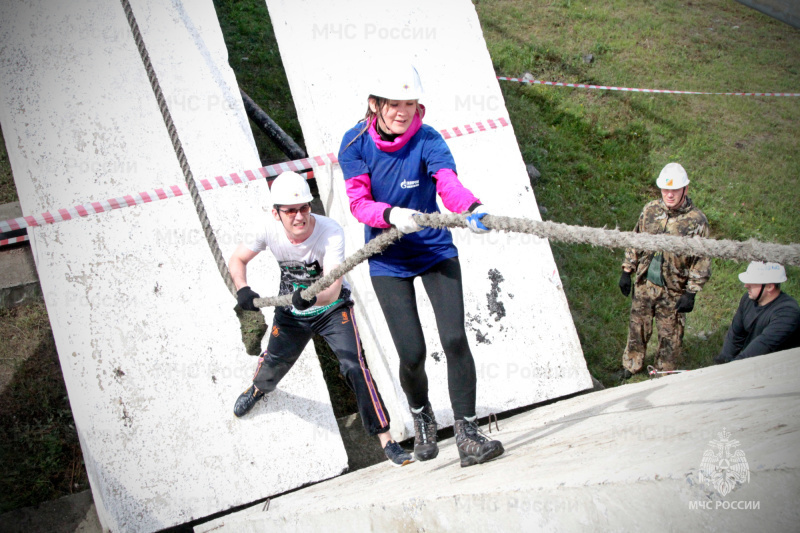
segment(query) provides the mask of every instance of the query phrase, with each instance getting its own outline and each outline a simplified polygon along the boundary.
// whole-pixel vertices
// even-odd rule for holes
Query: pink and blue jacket
[[[454,160],[444,140],[436,130],[422,123],[425,107],[419,106],[420,113],[415,116],[408,130],[390,142],[380,138],[373,120],[365,133],[361,133],[365,124],[361,122],[345,134],[340,148],[339,161],[344,174],[351,211],[357,220],[365,224],[365,238],[367,242],[389,227],[388,212],[393,207],[404,207],[427,213],[439,212],[436,195],[440,196],[445,207],[450,211],[459,213],[472,210],[480,202],[458,179]],[[418,232],[406,235],[382,254],[370,258],[370,275],[387,275],[405,277],[417,275],[440,261],[458,255],[450,233],[447,229],[426,228]]]

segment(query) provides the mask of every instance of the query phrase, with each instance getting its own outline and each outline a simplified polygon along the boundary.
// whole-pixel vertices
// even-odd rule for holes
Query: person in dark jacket
[[[742,298],[726,336],[722,350],[713,360],[719,364],[784,350],[800,346],[800,307],[795,299],[780,290],[780,283],[787,281],[784,267],[776,263],[751,262],[744,273],[739,274],[739,278],[745,285],[747,292]]]

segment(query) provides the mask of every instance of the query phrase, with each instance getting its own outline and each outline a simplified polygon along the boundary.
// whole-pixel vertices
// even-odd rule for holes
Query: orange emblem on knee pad
[[[272,330],[272,334],[274,337],[278,337],[279,333],[279,330],[277,326],[273,326]]]

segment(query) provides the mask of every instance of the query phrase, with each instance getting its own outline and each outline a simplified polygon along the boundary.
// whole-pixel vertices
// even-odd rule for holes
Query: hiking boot
[[[402,467],[414,461],[414,458],[395,441],[390,441],[384,448],[384,452],[391,465],[395,467]]]
[[[414,423],[415,434],[414,445],[414,455],[418,461],[426,461],[434,458],[438,455],[437,434],[437,425],[434,413],[429,401],[420,412],[416,413],[412,409],[412,416]]]
[[[252,384],[248,389],[241,394],[236,401],[234,408],[234,413],[236,417],[241,417],[248,413],[253,407],[264,395],[264,393],[260,391]]]
[[[461,460],[461,466],[465,467],[483,463],[493,459],[504,453],[504,449],[501,443],[495,440],[490,440],[484,436],[477,426],[476,422],[470,422],[464,419],[460,419],[455,422],[455,433],[457,446]]]

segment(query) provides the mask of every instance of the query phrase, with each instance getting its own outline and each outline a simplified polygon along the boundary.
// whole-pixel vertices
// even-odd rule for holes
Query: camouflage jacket
[[[684,205],[675,210],[669,210],[661,199],[649,202],[644,208],[633,231],[639,233],[663,234],[708,237],[709,229],[707,217],[698,209],[687,196]],[[662,275],[665,285],[671,292],[680,293],[687,291],[698,293],[711,275],[711,259],[706,257],[680,256],[670,252],[663,252]],[[655,253],[629,248],[625,253],[624,268],[632,269],[635,273],[633,279],[635,283],[643,283],[647,278],[647,270]]]

